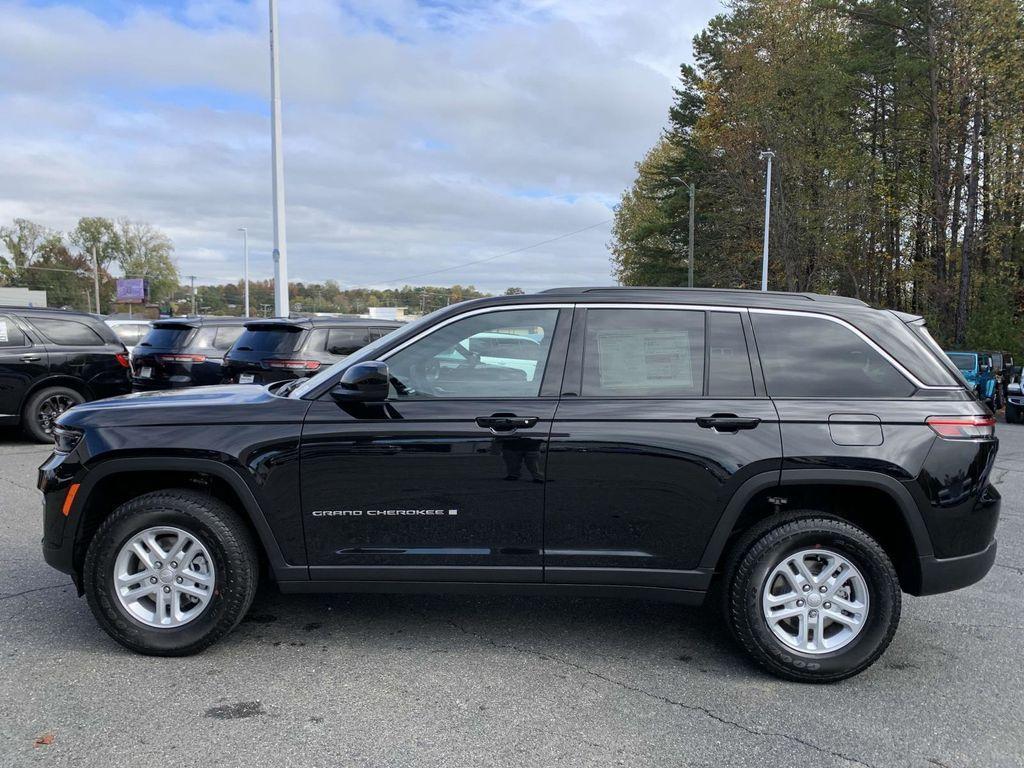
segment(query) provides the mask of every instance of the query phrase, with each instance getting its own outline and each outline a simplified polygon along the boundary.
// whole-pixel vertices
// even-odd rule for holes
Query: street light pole
[[[94,245],[92,249],[92,254],[94,265],[94,284],[96,313],[100,315],[100,292],[99,281],[98,260],[96,246]]]
[[[770,200],[772,168],[772,163],[775,153],[769,149],[760,153],[759,160],[767,159],[767,167],[765,197],[764,231],[763,242],[762,278],[761,291],[767,292],[768,276],[769,231],[770,223]]]
[[[195,279],[196,279],[194,275],[190,275],[189,277],[191,284],[192,313],[193,317],[197,314],[196,303],[197,299],[196,294],[195,283]]]
[[[237,229],[243,233],[243,252],[244,264],[243,271],[244,289],[243,293],[244,299],[244,316],[249,318],[250,314],[249,272],[249,255],[247,243],[247,227],[240,227]]]
[[[270,28],[271,78],[273,224],[273,253],[275,281],[274,285],[275,315],[286,318],[289,314],[288,276],[285,224],[284,177],[282,148],[281,109],[279,66],[278,23],[277,4],[276,0],[269,0]]]

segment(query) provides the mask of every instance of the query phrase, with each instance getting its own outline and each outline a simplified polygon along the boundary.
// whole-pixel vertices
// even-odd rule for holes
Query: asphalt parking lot
[[[1024,433],[1024,426],[999,424],[1001,449],[994,478],[1004,498],[998,564],[983,582],[957,594],[905,599],[903,621],[893,644],[878,664],[860,677],[832,686],[805,686],[776,680],[749,665],[710,612],[652,603],[564,599],[392,596],[285,596],[263,589],[246,621],[231,636],[196,658],[160,659],[131,655],[105,636],[67,578],[45,566],[38,547],[42,524],[34,471],[49,449],[24,442],[15,431],[0,436],[0,765],[137,766],[492,766],[610,765],[733,766],[1024,766]]]

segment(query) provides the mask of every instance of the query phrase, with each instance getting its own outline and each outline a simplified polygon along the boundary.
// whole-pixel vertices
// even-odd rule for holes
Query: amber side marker
[[[80,483],[74,483],[69,488],[62,508],[62,512],[65,517],[69,515],[73,503],[80,486]]]

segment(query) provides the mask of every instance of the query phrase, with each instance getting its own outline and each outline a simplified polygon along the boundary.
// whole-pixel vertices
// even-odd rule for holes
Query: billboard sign
[[[118,303],[140,304],[145,302],[148,297],[148,280],[140,278],[132,279],[121,278],[116,280],[116,299]]]

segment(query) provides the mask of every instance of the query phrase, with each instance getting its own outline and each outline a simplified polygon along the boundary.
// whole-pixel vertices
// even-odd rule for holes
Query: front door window
[[[558,309],[533,309],[488,312],[459,320],[432,333],[387,358],[391,378],[393,398],[469,398],[492,397],[531,398],[538,397],[558,314]]]

